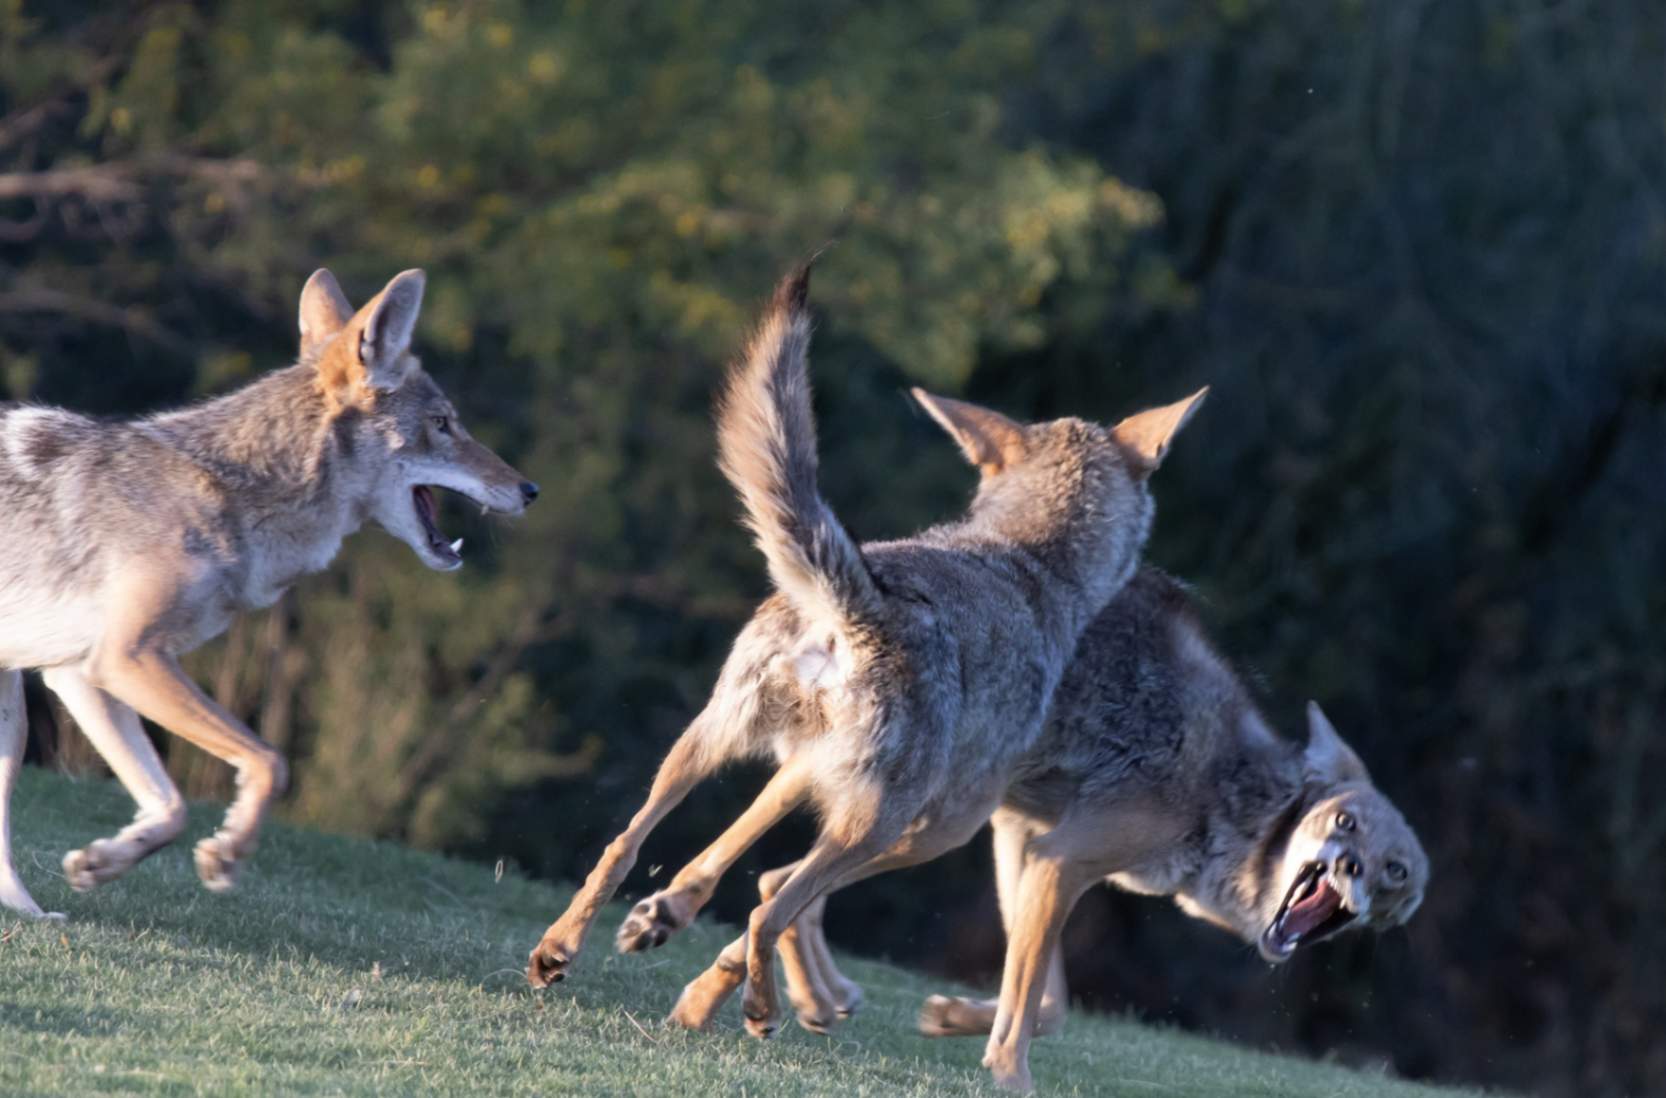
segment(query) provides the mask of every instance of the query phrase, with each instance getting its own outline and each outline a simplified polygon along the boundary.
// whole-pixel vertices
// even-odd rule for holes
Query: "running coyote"
[[[1111,429],[1073,418],[1025,425],[971,404],[914,393],[983,474],[966,517],[906,539],[858,548],[820,495],[806,361],[810,334],[806,268],[784,280],[748,351],[732,372],[717,417],[722,468],[741,496],[776,590],[739,635],[706,708],[671,748],[642,807],[529,957],[529,980],[540,987],[564,977],[596,916],[629,871],[648,832],[704,777],[731,759],[772,757],[779,767],[757,800],[703,858],[639,909],[639,937],[652,945],[688,922],[719,876],[759,835],[803,801],[818,809],[822,829],[808,855],[752,914],[745,934],[684,992],[673,1018],[698,1029],[744,978],[743,1012],[749,1033],[767,1037],[777,1024],[774,952],[781,933],[823,892],[878,872],[927,860],[970,839],[996,809],[1015,762],[1036,739],[1053,692],[1084,628],[1134,572],[1154,514],[1146,482],[1203,395],[1132,417]]]
[[[1420,906],[1430,871],[1416,835],[1319,709],[1310,702],[1306,747],[1273,734],[1240,680],[1209,643],[1181,584],[1146,567],[1118,594],[1086,632],[1056,694],[1046,730],[1019,762],[993,823],[997,891],[1009,942],[1000,996],[992,1001],[933,995],[924,1005],[919,1026],[928,1036],[989,1035],[985,1060],[1005,1087],[1030,1089],[1027,1052],[1032,1035],[1050,1033],[1062,1024],[1067,995],[1058,941],[1065,920],[1080,895],[1100,880],[1140,893],[1172,896],[1183,910],[1251,941],[1267,961],[1280,964],[1300,949],[1352,928],[1383,930],[1404,924]],[[823,902],[807,909],[781,943],[790,993],[803,1025],[819,1031],[856,1008],[861,992],[837,970],[822,933]],[[778,887],[786,869],[761,877],[765,894]]]
[[[101,422],[59,409],[0,404],[0,510],[7,515],[10,550],[0,562],[0,905],[34,917],[45,915],[23,886],[11,856],[9,802],[25,741],[21,671],[37,668],[138,804],[137,818],[119,833],[64,856],[70,884],[81,891],[113,878],[178,836],[186,822],[183,802],[141,726],[140,714],[231,764],[237,769],[238,791],[221,828],[195,848],[195,868],[210,890],[231,888],[238,862],[253,849],[260,824],[288,778],[285,760],[193,684],[176,658],[217,635],[243,610],[270,605],[298,577],[327,567],[345,538],[370,518],[408,544],[428,567],[445,572],[461,566],[461,540],[449,541],[437,527],[436,486],[458,492],[486,510],[517,515],[537,496],[537,487],[464,431],[455,409],[409,351],[426,281],[421,271],[402,272],[356,314],[328,270],[311,276],[300,295],[300,362],[228,395],[185,409],[129,422]]]

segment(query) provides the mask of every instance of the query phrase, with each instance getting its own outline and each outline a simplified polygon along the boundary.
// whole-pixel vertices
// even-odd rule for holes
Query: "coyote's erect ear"
[[[1309,741],[1304,753],[1304,768],[1309,778],[1329,784],[1356,781],[1369,781],[1369,774],[1361,759],[1342,739],[1316,702],[1310,701],[1307,708],[1309,728]]]
[[[421,270],[408,270],[397,275],[350,319],[317,362],[321,385],[343,404],[354,403],[376,390],[393,390],[402,384],[413,362],[408,352],[421,307],[426,277]],[[311,318],[303,304],[304,325]],[[334,286],[327,272],[319,272]]]
[[[967,459],[985,476],[996,474],[1022,458],[1026,451],[1025,433],[1022,425],[995,411],[970,403],[932,395],[915,387],[910,392],[920,404],[957,442]]]
[[[321,267],[309,277],[301,292],[299,308],[299,327],[302,356],[313,353],[325,342],[342,330],[353,319],[353,309],[332,273]]]
[[[359,315],[363,319],[358,348],[358,357],[370,386],[381,389],[396,388],[403,380],[408,364],[406,358],[421,308],[426,281],[424,272],[415,268],[396,275],[379,294],[366,305]]]
[[[1200,407],[1209,390],[1206,386],[1190,396],[1173,404],[1141,412],[1124,419],[1113,428],[1113,435],[1133,456],[1144,472],[1150,473],[1160,466],[1174,437]]]

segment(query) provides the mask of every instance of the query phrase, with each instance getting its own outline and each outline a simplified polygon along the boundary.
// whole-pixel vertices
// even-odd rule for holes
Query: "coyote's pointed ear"
[[[1316,702],[1309,701],[1307,709],[1309,729],[1309,740],[1304,753],[1304,769],[1309,779],[1320,781],[1328,784],[1355,781],[1369,781],[1369,774],[1361,759],[1342,739]]]
[[[299,328],[302,356],[313,353],[325,342],[342,330],[353,319],[353,309],[330,270],[320,268],[309,277],[301,292],[299,308]]]
[[[1133,456],[1143,471],[1148,474],[1160,466],[1174,437],[1200,407],[1209,390],[1206,386],[1190,396],[1173,404],[1140,412],[1123,420],[1112,429],[1113,435]]]
[[[985,476],[993,475],[1021,459],[1026,451],[1025,431],[1022,425],[995,411],[970,403],[932,395],[915,387],[910,392],[920,404],[955,440],[968,460]]]
[[[425,286],[425,273],[414,269],[399,273],[363,308],[355,319],[358,336],[355,352],[362,382],[375,389],[394,389],[403,381],[410,364],[407,355],[421,308]]]

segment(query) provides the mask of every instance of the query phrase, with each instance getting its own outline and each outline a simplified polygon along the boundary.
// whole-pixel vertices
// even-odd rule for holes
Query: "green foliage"
[[[637,801],[662,750],[700,704],[728,642],[764,587],[711,458],[708,399],[760,299],[785,265],[833,241],[816,274],[818,395],[828,494],[860,537],[887,537],[953,512],[970,476],[900,394],[911,383],[965,392],[1016,413],[1112,416],[1211,383],[1211,405],[1162,474],[1154,560],[1197,582],[1226,650],[1267,680],[1271,717],[1297,734],[1301,701],[1317,696],[1420,830],[1435,859],[1435,888],[1406,936],[1335,943],[1270,978],[1236,946],[1130,898],[1088,902],[1069,944],[1075,987],[1089,999],[1248,1039],[1388,1059],[1406,1073],[1480,1079],[1565,1094],[1658,1092],[1666,1080],[1649,1021],[1666,1012],[1666,819],[1649,783],[1664,759],[1666,586],[1666,201],[1666,14],[1647,5],[1504,0],[1371,4],[1359,0],[885,5],[393,3],[0,3],[0,393],[119,415],[224,390],[293,355],[295,296],[307,272],[327,263],[359,299],[406,265],[430,271],[420,348],[478,433],[543,483],[544,498],[513,527],[445,516],[472,548],[463,574],[436,577],[379,534],[357,538],[334,568],[196,659],[201,679],[295,759],[292,819],[512,861],[545,876],[578,874]],[[830,931],[946,970],[990,973],[1000,947],[979,851],[841,897]],[[738,779],[695,795],[644,860],[673,866],[716,830],[754,788]],[[225,771],[176,746],[169,762],[198,794],[225,791]],[[797,855],[803,834],[787,829],[748,868]],[[752,901],[740,873],[717,907],[734,917]]]

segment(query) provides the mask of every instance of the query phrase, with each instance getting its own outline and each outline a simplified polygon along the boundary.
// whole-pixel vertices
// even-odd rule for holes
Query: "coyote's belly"
[[[94,648],[103,616],[92,599],[84,597],[62,598],[42,597],[46,592],[12,589],[0,588],[0,668],[26,670],[77,663],[86,659]]]

